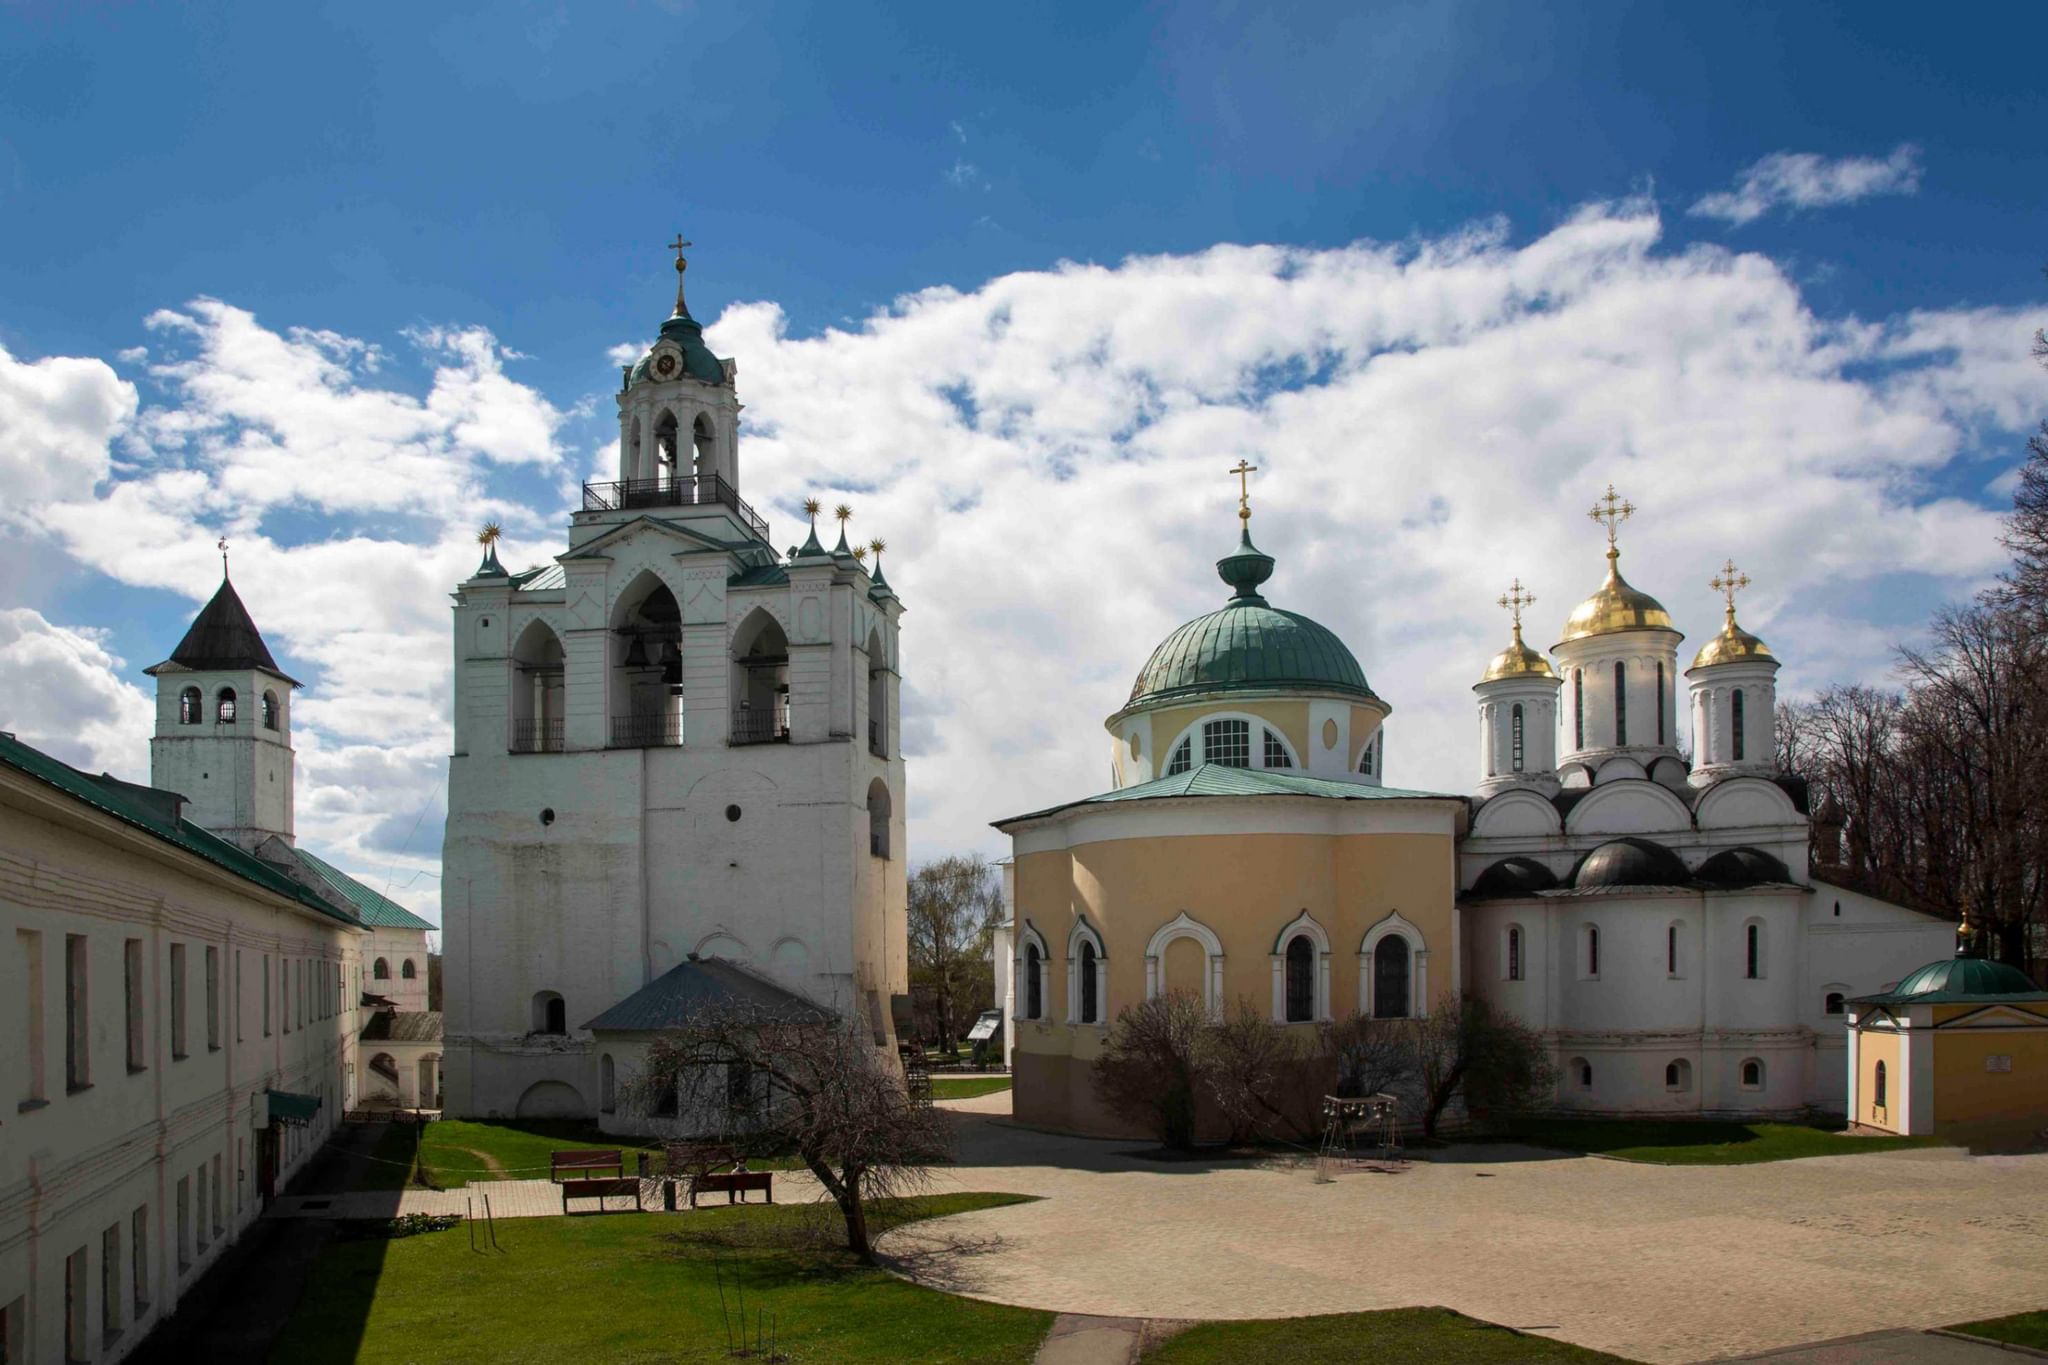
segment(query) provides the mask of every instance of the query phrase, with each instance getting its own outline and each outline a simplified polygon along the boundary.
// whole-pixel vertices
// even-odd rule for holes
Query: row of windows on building
[[[1614,744],[1618,747],[1629,745],[1629,736],[1625,661],[1613,663]],[[1735,688],[1730,695],[1730,758],[1736,762],[1745,761],[1746,754],[1744,689]],[[1574,749],[1586,748],[1586,730],[1584,669],[1576,668],[1571,671],[1574,709]],[[1660,746],[1668,743],[1665,699],[1667,686],[1665,665],[1660,660],[1656,665],[1655,743]],[[1523,771],[1522,705],[1516,703],[1511,714],[1513,771]]]
[[[178,717],[181,724],[195,725],[204,721],[205,702],[200,688],[189,686],[180,692]],[[221,724],[235,724],[237,717],[237,694],[232,687],[222,687],[215,695],[214,708],[216,721]],[[261,699],[261,721],[263,728],[275,731],[280,728],[282,713],[279,697],[274,691],[264,690]]]
[[[1690,1059],[1669,1060],[1664,1069],[1664,1086],[1668,1093],[1689,1093],[1693,1087],[1693,1069]],[[1740,1061],[1736,1071],[1739,1088],[1748,1091],[1763,1090],[1765,1083],[1765,1064],[1760,1058],[1750,1057]],[[1588,1059],[1574,1056],[1567,1064],[1566,1072],[1579,1091],[1591,1091],[1594,1087],[1594,1067]]]
[[[1290,936],[1281,954],[1282,984],[1276,1022],[1301,1023],[1318,1020],[1319,945],[1306,932]],[[1376,1018],[1407,1018],[1411,1015],[1410,984],[1412,967],[1410,945],[1399,935],[1386,935],[1371,949],[1371,1015]],[[1075,950],[1068,967],[1072,978],[1067,1023],[1095,1025],[1106,1023],[1105,956],[1098,940],[1085,929],[1077,931]],[[1048,1021],[1045,977],[1048,961],[1043,947],[1035,938],[1026,937],[1018,1003],[1020,1020]]]
[[[1741,966],[1744,979],[1763,979],[1765,940],[1761,920],[1744,924]],[[1526,980],[1525,932],[1520,925],[1511,925],[1506,929],[1502,969],[1503,978],[1512,981]],[[1578,973],[1580,979],[1599,979],[1602,971],[1600,926],[1588,924],[1579,929],[1580,951]],[[1663,960],[1665,974],[1670,977],[1682,976],[1681,937],[1686,925],[1682,921],[1674,921],[1667,925]],[[1829,1013],[1841,1012],[1838,1007]]]
[[[387,958],[379,957],[374,960],[372,974],[374,980],[387,980],[391,978],[391,970]],[[416,980],[417,972],[414,960],[408,958],[401,961],[400,979],[409,980]]]
[[[338,1015],[343,1008],[343,968],[322,958],[282,958],[260,953],[262,1036],[271,1036],[273,1025],[272,986],[274,972],[283,1033]],[[81,1093],[93,1086],[91,937],[82,933],[63,935],[64,1075],[66,1094]],[[29,1058],[21,1109],[28,1112],[47,1104],[45,946],[41,930],[16,929],[17,949],[22,965],[24,1022]],[[143,938],[122,940],[122,986],[126,1072],[131,1075],[147,1071],[157,1048],[147,998],[148,962]],[[167,1030],[170,1060],[175,1063],[189,1058],[192,975],[190,944],[176,941],[168,944],[162,1025]],[[222,1046],[222,952],[216,945],[202,946],[200,1025],[209,1054]],[[236,1042],[244,1039],[243,950],[233,951],[232,1013]]]
[[[1269,727],[1260,726],[1261,737],[1255,765],[1251,721],[1240,718],[1222,718],[1202,722],[1198,733],[1193,731],[1182,737],[1172,750],[1164,775],[1172,776],[1187,772],[1199,762],[1238,768],[1293,769],[1299,766],[1292,750],[1284,738]],[[1373,776],[1379,751],[1383,751],[1383,734],[1377,734],[1362,750],[1358,772]]]

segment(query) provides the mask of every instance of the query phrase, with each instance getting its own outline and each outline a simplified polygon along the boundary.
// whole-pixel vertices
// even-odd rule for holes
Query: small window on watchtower
[[[280,729],[279,719],[280,709],[278,697],[274,691],[266,690],[261,698],[261,716],[263,728],[273,731]]]
[[[232,688],[222,688],[217,695],[217,706],[216,713],[218,724],[233,724],[236,719],[236,694]]]
[[[198,724],[202,721],[203,699],[200,689],[196,687],[187,687],[180,692],[178,720],[182,724]]]

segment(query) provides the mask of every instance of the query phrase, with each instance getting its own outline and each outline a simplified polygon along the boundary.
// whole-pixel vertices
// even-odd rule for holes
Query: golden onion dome
[[[1777,662],[1761,639],[1743,630],[1737,624],[1732,604],[1727,610],[1723,630],[1703,646],[1690,666],[1694,669],[1716,665],[1752,661]]]
[[[1555,674],[1547,660],[1524,643],[1519,622],[1514,627],[1513,639],[1509,645],[1494,657],[1488,666],[1481,681],[1487,683],[1509,678],[1522,677],[1555,678]]]
[[[1596,593],[1578,605],[1568,617],[1560,644],[1587,637],[1633,630],[1652,629],[1675,630],[1668,612],[1659,602],[1629,585],[1621,576],[1618,569],[1619,550],[1610,544],[1607,554],[1609,564],[1607,578]]]

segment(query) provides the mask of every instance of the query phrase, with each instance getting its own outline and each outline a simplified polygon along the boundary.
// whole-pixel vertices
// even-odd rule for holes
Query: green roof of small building
[[[2038,1001],[2048,1000],[2048,994],[2019,969],[2007,964],[1972,955],[1939,960],[1913,971],[1888,992],[1858,999],[1857,1003],[1883,1005],[1988,1003],[2018,999]]]
[[[1254,547],[1246,532],[1237,551],[1217,562],[1218,576],[1237,590],[1227,606],[1181,625],[1154,650],[1134,682],[1125,710],[1229,692],[1299,692],[1336,693],[1377,701],[1355,656],[1332,631],[1307,617],[1270,606],[1256,590],[1272,572],[1274,561]]]
[[[293,847],[294,855],[353,908],[359,920],[367,927],[435,931],[437,927],[303,848]]]
[[[175,813],[182,798],[175,794],[124,782],[107,775],[91,776],[6,734],[0,732],[0,763],[57,789],[87,805],[226,870],[275,895],[294,901],[327,917],[353,925],[356,921],[278,868]]]
[[[1363,783],[1312,777],[1286,770],[1240,768],[1205,762],[1180,773],[994,822],[996,829],[1013,823],[1055,815],[1080,806],[1165,798],[1302,796],[1338,800],[1439,800],[1464,802],[1466,798],[1449,794],[1374,786]]]

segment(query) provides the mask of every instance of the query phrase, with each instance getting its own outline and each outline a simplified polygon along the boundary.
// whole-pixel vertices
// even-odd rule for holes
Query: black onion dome
[[[1691,875],[1680,857],[1668,847],[1649,840],[1631,836],[1617,839],[1601,845],[1584,856],[1572,872],[1571,887],[1580,890],[1609,887],[1663,886],[1684,886],[1692,880]]]
[[[1546,865],[1534,859],[1525,857],[1507,857],[1488,866],[1474,882],[1469,894],[1482,898],[1525,897],[1559,886],[1557,877]]]
[[[1740,887],[1771,883],[1791,883],[1794,879],[1785,864],[1774,856],[1752,847],[1744,846],[1721,851],[1711,856],[1698,867],[1696,876],[1701,881],[1727,887]]]

